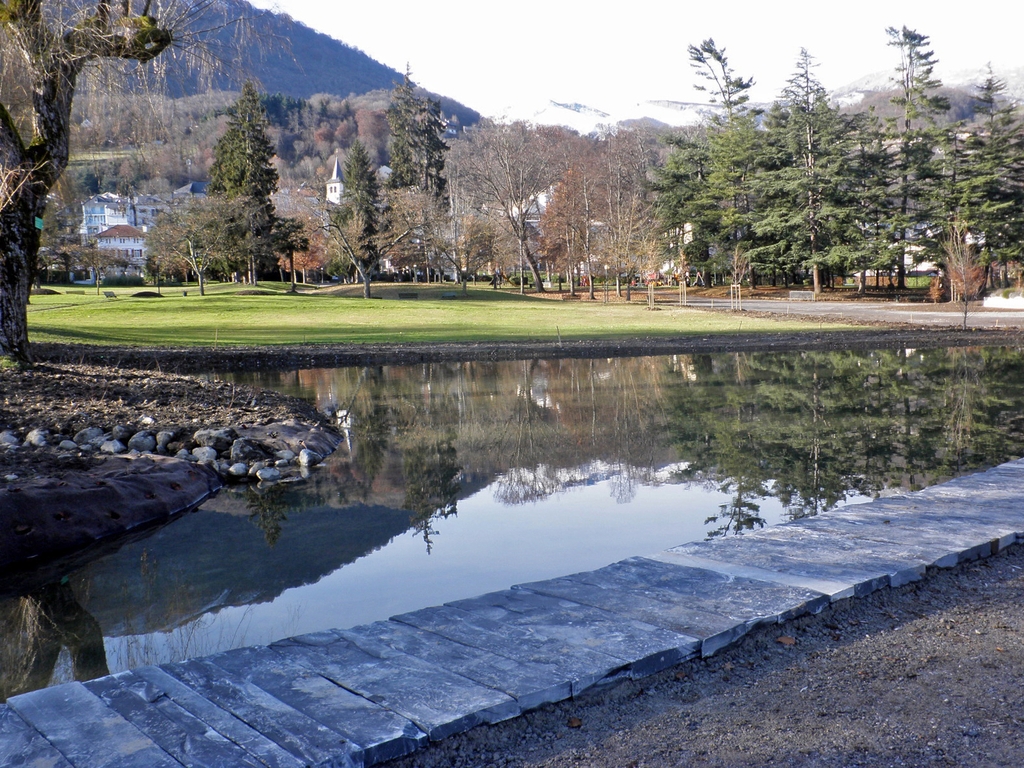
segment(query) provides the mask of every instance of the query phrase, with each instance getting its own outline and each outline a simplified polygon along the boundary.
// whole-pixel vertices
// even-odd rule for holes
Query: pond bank
[[[181,373],[197,373],[377,365],[394,365],[436,362],[497,361],[529,359],[629,357],[655,355],[798,350],[925,348],[930,347],[1020,345],[1024,337],[1019,329],[976,330],[872,327],[854,330],[774,333],[740,333],[659,338],[578,340],[573,341],[433,343],[415,344],[346,344],[249,347],[140,348],[65,344],[33,344],[33,353],[38,361],[49,363],[71,362]]]

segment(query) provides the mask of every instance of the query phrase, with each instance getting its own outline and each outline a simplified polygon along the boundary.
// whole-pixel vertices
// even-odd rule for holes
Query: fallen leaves
[[[787,635],[783,635],[776,638],[776,642],[782,645],[787,646],[793,646],[797,643],[796,638]]]
[[[567,727],[577,729],[582,727],[583,723],[581,719],[577,717],[570,717],[567,723]]]

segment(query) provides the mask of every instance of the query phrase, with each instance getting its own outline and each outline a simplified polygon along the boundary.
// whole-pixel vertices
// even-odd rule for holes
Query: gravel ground
[[[998,556],[930,574],[919,583],[831,606],[819,615],[754,631],[736,646],[709,659],[690,662],[640,681],[631,681],[494,726],[484,726],[439,743],[418,754],[388,764],[390,768],[464,768],[481,766],[626,768],[682,766],[836,766],[1019,766],[1024,763],[1024,642],[1024,606],[1024,548],[1018,545]]]

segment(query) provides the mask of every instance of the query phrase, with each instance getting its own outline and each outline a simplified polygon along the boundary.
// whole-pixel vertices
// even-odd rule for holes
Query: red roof
[[[117,237],[132,238],[145,238],[145,233],[135,227],[128,225],[116,225],[96,235],[97,239],[102,238],[113,238]]]

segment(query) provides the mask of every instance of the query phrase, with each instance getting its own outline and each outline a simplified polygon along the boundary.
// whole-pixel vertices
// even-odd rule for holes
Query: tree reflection
[[[79,603],[67,579],[34,591],[22,597],[5,600],[0,605],[0,696],[3,700],[17,694],[45,687],[54,676],[62,650],[66,649],[70,658],[72,679],[83,681],[109,674],[101,628],[98,623]]]
[[[444,519],[457,514],[457,499],[461,489],[459,482],[461,471],[455,448],[450,437],[444,440],[408,447],[403,454],[403,465],[405,480],[405,493],[404,508],[412,512],[411,524],[422,536],[429,554],[432,548],[432,536],[438,533],[432,528],[435,520]]]
[[[287,512],[291,509],[291,505],[285,495],[285,486],[279,485],[271,485],[267,487],[258,488],[249,486],[245,490],[246,506],[250,513],[250,521],[261,531],[268,546],[272,547],[277,543],[282,531],[281,523],[287,519]]]

